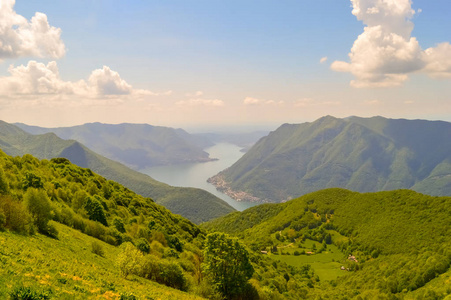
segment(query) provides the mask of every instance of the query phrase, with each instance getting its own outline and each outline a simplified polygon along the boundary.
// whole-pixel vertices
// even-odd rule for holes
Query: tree
[[[240,243],[237,238],[230,237],[226,234],[222,233],[213,233],[206,236],[206,245],[204,251],[205,260],[203,266],[204,271],[212,282],[216,290],[220,292],[226,299],[230,299],[243,293],[254,271],[252,265],[250,264],[248,251]]]
[[[24,195],[24,201],[29,211],[33,218],[35,224],[40,232],[46,234],[48,233],[48,223],[51,218],[51,206],[50,201],[45,191],[41,189],[28,188],[26,193]]]
[[[96,221],[106,226],[108,226],[104,210],[103,209],[102,205],[97,199],[90,197],[88,197],[84,207],[88,215],[90,220]]]

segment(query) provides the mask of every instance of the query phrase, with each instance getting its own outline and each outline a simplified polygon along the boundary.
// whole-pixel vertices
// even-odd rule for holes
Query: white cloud
[[[51,61],[47,65],[30,60],[26,66],[22,65],[16,67],[10,66],[8,70],[11,76],[0,77],[0,97],[15,98],[23,98],[24,96],[37,97],[44,97],[47,99],[58,99],[63,100],[69,96],[79,96],[86,99],[104,99],[119,98],[125,96],[137,98],[144,96],[165,95],[171,94],[171,91],[158,94],[147,90],[135,89],[120,77],[119,73],[112,70],[106,66],[101,69],[94,70],[89,77],[88,81],[80,80],[76,82],[65,81],[60,78],[57,62]]]
[[[49,25],[46,15],[38,12],[32,17],[30,22],[22,16],[17,14],[13,9],[15,2],[14,0],[0,0],[0,61],[4,59],[32,56],[41,57],[60,58],[64,56],[65,52],[65,46],[60,37],[61,33],[61,29]]]
[[[251,97],[247,97],[243,100],[243,104],[246,105],[250,106],[253,105],[283,105],[284,103],[284,101],[280,101],[268,100],[259,99]]]
[[[335,71],[352,73],[357,79],[351,81],[351,86],[360,88],[369,87],[382,87],[399,86],[408,79],[408,74],[416,72],[424,72],[433,77],[451,77],[451,45],[447,43],[440,44],[435,48],[430,48],[425,51],[422,50],[416,38],[411,36],[414,25],[410,20],[416,12],[411,8],[412,0],[351,0],[353,7],[353,14],[366,25],[363,32],[356,40],[349,54],[350,62],[336,61],[331,64],[331,69]]]
[[[328,59],[328,57],[323,57],[320,59],[320,63],[322,64],[325,63]]]
[[[195,98],[197,99],[192,99],[180,101],[176,102],[176,105],[181,106],[202,106],[217,107],[221,107],[225,105],[224,102],[224,101],[217,99],[207,99]]]
[[[121,79],[120,74],[112,70],[108,66],[103,66],[103,69],[97,69],[92,72],[89,78],[89,85],[94,88],[97,95],[127,95],[132,93],[132,87],[125,80]]]

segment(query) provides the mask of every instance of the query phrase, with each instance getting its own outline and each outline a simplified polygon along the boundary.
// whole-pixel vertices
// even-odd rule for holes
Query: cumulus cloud
[[[280,101],[268,100],[259,99],[252,97],[247,97],[243,100],[243,104],[246,105],[250,106],[255,105],[280,105],[284,104],[284,101]]]
[[[224,102],[224,101],[217,99],[207,99],[198,98],[194,99],[184,100],[176,102],[176,105],[181,106],[202,106],[217,107],[221,107],[225,105]]]
[[[121,78],[118,72],[113,71],[109,67],[105,66],[101,69],[97,69],[92,72],[87,81],[81,80],[74,82],[62,80],[59,74],[57,63],[53,61],[46,65],[35,61],[29,61],[26,66],[22,65],[16,67],[10,66],[8,70],[11,76],[0,77],[0,97],[16,98],[26,96],[69,96],[71,95],[82,96],[86,98],[105,98],[118,97],[126,95],[134,96],[161,95],[147,90],[133,89],[131,85]],[[170,91],[161,94],[170,94]]]
[[[358,36],[349,54],[350,62],[336,61],[332,63],[331,69],[340,72],[350,72],[357,78],[350,82],[352,86],[360,88],[367,87],[380,87],[399,86],[408,79],[408,75],[415,72],[424,72],[434,77],[451,77],[451,46],[448,42],[441,44],[434,48],[422,50],[416,38],[411,36],[414,25],[411,20],[415,13],[412,8],[412,0],[351,0],[353,9],[351,13],[366,25],[362,34]]]
[[[46,15],[38,12],[32,17],[30,22],[25,18],[14,11],[15,0],[0,0],[0,61],[9,58],[14,58],[32,56],[40,57],[61,58],[65,53],[65,46],[61,38],[61,29],[49,25]]]
[[[322,64],[325,63],[328,59],[328,57],[323,57],[320,59],[320,63]]]

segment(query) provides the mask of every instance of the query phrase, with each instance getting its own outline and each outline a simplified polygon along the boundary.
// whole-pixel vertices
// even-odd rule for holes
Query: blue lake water
[[[227,143],[219,143],[204,150],[209,153],[211,158],[218,158],[218,160],[209,162],[199,163],[180,164],[176,165],[151,167],[146,169],[140,170],[140,172],[144,173],[159,181],[169,184],[173,186],[201,188],[213,194],[227,202],[231,206],[240,211],[244,210],[257,204],[246,202],[239,202],[220,192],[212,185],[207,182],[207,179],[215,175],[235,163],[244,153],[240,152],[241,148],[235,145]]]

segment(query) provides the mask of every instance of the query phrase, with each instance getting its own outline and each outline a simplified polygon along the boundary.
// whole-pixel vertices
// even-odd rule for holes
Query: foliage
[[[433,197],[406,190],[362,194],[340,189],[329,189],[306,195],[302,197],[285,203],[274,205],[274,214],[254,207],[240,213],[235,213],[204,225],[211,230],[219,229],[233,233],[242,238],[251,247],[257,251],[276,248],[280,255],[267,254],[268,258],[272,257],[298,267],[311,265],[313,271],[322,278],[334,279],[330,282],[316,280],[314,275],[309,275],[311,282],[297,280],[297,284],[303,286],[306,282],[311,297],[351,298],[362,291],[373,290],[373,297],[390,295],[402,298],[408,294],[428,288],[437,280],[446,281],[451,265],[451,227],[451,199],[447,197]],[[256,215],[251,219],[257,219],[261,212],[261,223],[248,222],[248,215]],[[314,251],[312,256],[302,255],[302,251]],[[283,284],[274,282],[283,294]],[[439,295],[446,295],[451,292],[444,289]],[[336,279],[330,278],[328,274],[337,274]],[[340,266],[344,266],[345,270],[340,270]],[[257,274],[262,271],[256,269]]]
[[[254,271],[249,259],[249,254],[243,245],[235,238],[230,237],[223,233],[213,233],[208,235],[207,234],[204,252],[205,261],[203,266],[205,273],[209,276],[215,287],[225,298],[230,299],[243,293],[248,281],[251,277]]]
[[[97,241],[93,241],[91,244],[91,252],[102,257],[105,255],[104,249],[102,245]]]
[[[26,206],[33,218],[35,224],[40,232],[46,234],[49,232],[48,227],[48,223],[51,218],[51,204],[46,192],[42,189],[37,189],[30,187],[24,195],[24,201]]]
[[[29,157],[23,161],[28,165],[40,163],[30,155],[50,160],[57,165],[70,167],[71,162],[83,168],[88,168],[110,180],[117,182],[145,197],[150,198],[163,205],[174,213],[179,214],[198,224],[224,215],[235,210],[231,206],[219,198],[204,190],[193,188],[173,187],[155,180],[147,175],[131,169],[120,163],[107,158],[96,153],[74,140],[64,140],[52,133],[34,135],[26,133],[17,126],[0,121],[0,143],[4,152],[10,155]],[[39,184],[32,179],[40,179],[44,185],[45,181],[39,172],[28,170],[32,173],[28,177],[31,181],[27,181],[26,172],[22,172],[20,182],[24,181],[25,186],[33,186],[40,189]],[[95,186],[90,192],[94,191],[107,200],[113,199],[119,201],[116,197],[110,194],[109,186],[102,184]],[[55,180],[55,187],[62,200],[64,193],[71,198],[72,194],[58,187],[59,180]],[[108,147],[107,152],[111,153],[112,148]],[[0,193],[1,191],[1,176],[0,178]],[[135,160],[136,155],[130,157]],[[124,147],[129,143],[123,143]]]
[[[342,119],[326,116],[313,122],[298,124],[285,124],[259,141],[233,165],[220,173],[220,177],[232,191],[243,191],[266,202],[280,202],[326,188],[339,187],[361,192],[373,192],[400,189],[411,189],[431,195],[451,196],[450,172],[451,130],[451,123],[435,121],[388,119],[380,117],[368,118],[353,117]]]
[[[26,287],[20,286],[15,288],[15,289],[11,291],[10,296],[11,300],[44,300],[51,299],[51,297],[49,293],[44,291],[37,291],[31,288],[32,287]]]

